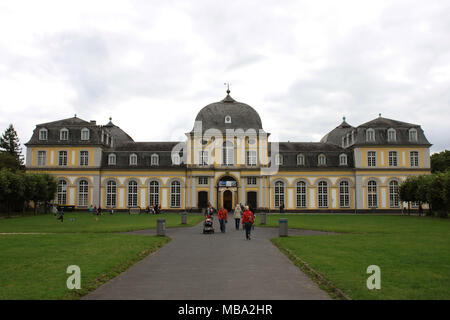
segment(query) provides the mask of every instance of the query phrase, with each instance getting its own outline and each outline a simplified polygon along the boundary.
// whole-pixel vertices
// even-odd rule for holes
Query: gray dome
[[[262,123],[257,111],[247,104],[235,101],[228,93],[225,98],[219,102],[210,104],[201,109],[196,118],[195,121],[202,121],[202,131],[212,128],[220,130],[223,132],[227,129],[241,129],[245,130],[249,129],[253,129],[258,132],[262,127]],[[228,116],[230,121],[225,121]]]

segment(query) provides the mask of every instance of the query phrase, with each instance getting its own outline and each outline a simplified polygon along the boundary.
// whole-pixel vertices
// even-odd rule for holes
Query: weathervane
[[[227,85],[227,94],[231,93],[230,92],[230,91],[229,87],[230,83],[224,83],[224,85]]]

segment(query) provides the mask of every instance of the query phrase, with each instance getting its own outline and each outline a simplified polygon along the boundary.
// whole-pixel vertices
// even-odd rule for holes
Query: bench
[[[140,214],[141,208],[139,207],[130,207],[129,210],[129,214]]]

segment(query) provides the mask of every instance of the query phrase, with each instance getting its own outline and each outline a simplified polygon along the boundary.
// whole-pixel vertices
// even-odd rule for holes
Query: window
[[[115,181],[111,180],[107,182],[106,195],[106,206],[109,207],[116,207],[117,191],[117,185]]]
[[[198,184],[201,185],[208,185],[208,177],[204,176],[200,176],[202,177],[198,177]]]
[[[158,181],[151,181],[149,185],[149,205],[152,206],[159,204],[159,190],[160,190]]]
[[[328,183],[325,181],[320,181],[318,184],[318,207],[321,208],[327,208],[328,206]]]
[[[57,203],[62,205],[67,203],[67,183],[65,180],[61,179],[62,180],[59,180],[57,188]]]
[[[159,164],[159,156],[156,154],[152,154],[151,157],[151,165],[154,166],[158,166]]]
[[[250,166],[256,166],[257,164],[257,152],[253,150],[251,151],[247,151],[247,165]]]
[[[89,152],[87,151],[80,151],[80,166],[88,166],[89,164]]]
[[[69,133],[68,129],[64,129],[66,128],[60,130],[60,140],[68,140]]]
[[[343,208],[348,208],[350,205],[350,199],[349,186],[349,182],[347,181],[341,181],[339,186],[340,194],[340,207]]]
[[[89,129],[85,128],[84,127],[81,131],[81,140],[86,141],[90,139],[90,133]]]
[[[411,151],[410,154],[410,166],[413,167],[418,167],[419,165],[419,152],[417,151]]]
[[[225,118],[225,123],[231,123],[231,116],[227,115]]]
[[[377,185],[376,181],[372,180],[368,182],[367,190],[368,198],[368,207],[371,208],[376,208],[377,206]]]
[[[417,131],[417,130],[413,128],[409,130],[409,141],[412,142],[417,142],[417,136],[418,138]]]
[[[389,128],[387,132],[388,134],[388,141],[391,142],[395,142],[396,140],[396,133],[395,129],[391,128],[390,129]]]
[[[389,198],[390,208],[398,208],[400,207],[399,196],[399,185],[397,181],[394,180],[389,183]]]
[[[319,166],[323,166],[326,165],[326,156],[324,154],[320,154],[318,157],[318,164]]]
[[[305,156],[303,154],[299,154],[298,156],[297,154],[297,165],[302,166],[306,165],[305,164]]]
[[[396,166],[398,165],[397,156],[397,152],[395,151],[389,151],[388,155],[389,165],[390,166]]]
[[[200,166],[204,166],[208,165],[208,151],[199,151],[199,164]]]
[[[37,165],[40,166],[45,166],[46,164],[46,151],[38,151],[37,154]]]
[[[180,155],[178,154],[173,154],[172,157],[172,161],[173,165],[180,165]]]
[[[170,204],[172,208],[179,208],[181,205],[181,183],[178,181],[174,181],[171,183],[170,200]]]
[[[282,165],[283,163],[283,156],[279,154],[276,154],[275,160],[275,164],[278,165]]]
[[[367,129],[366,134],[366,142],[374,142],[375,140],[375,133],[374,129]]]
[[[257,185],[257,178],[255,177],[247,177],[247,185]]]
[[[136,181],[129,181],[128,184],[128,207],[137,207],[138,205],[138,185]]]
[[[137,165],[137,155],[135,154],[131,154],[129,160],[129,164],[132,165]]]
[[[306,187],[306,183],[303,181],[298,181],[296,185],[296,207],[301,208],[306,208],[307,206],[307,202]]]
[[[367,162],[369,167],[375,167],[376,165],[376,151],[368,151],[367,154]]]
[[[225,165],[233,165],[234,163],[234,146],[232,142],[230,141],[225,141],[223,144],[223,152],[222,156],[223,160],[222,164]]]
[[[88,181],[83,179],[79,181],[78,190],[78,206],[83,207],[87,207],[89,203],[89,188]]]
[[[58,156],[58,165],[61,166],[67,166],[67,151],[59,151]]]
[[[284,206],[285,193],[284,190],[284,182],[280,181],[277,181],[275,184],[275,202],[274,200],[275,207],[279,207],[282,205]]]
[[[39,132],[39,140],[47,140],[48,138],[48,133],[47,129],[43,128],[44,129],[40,129]]]
[[[339,161],[340,165],[347,165],[347,155],[345,154],[341,154],[339,157]]]
[[[114,154],[109,154],[108,157],[108,165],[116,165],[116,155]]]

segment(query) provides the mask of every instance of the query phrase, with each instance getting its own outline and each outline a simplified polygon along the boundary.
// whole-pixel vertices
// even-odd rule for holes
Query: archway
[[[229,212],[231,212],[233,204],[233,198],[232,200],[233,195],[231,191],[229,190],[225,190],[223,193],[223,207]]]

